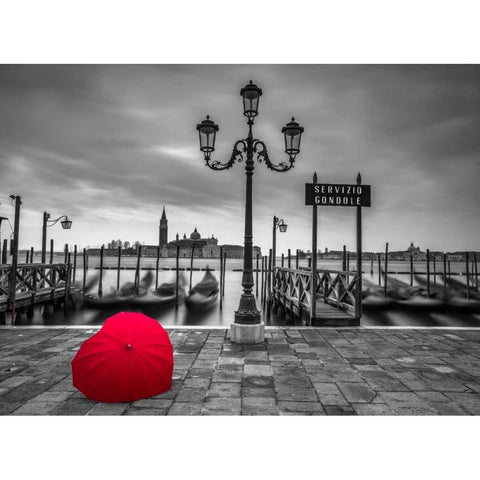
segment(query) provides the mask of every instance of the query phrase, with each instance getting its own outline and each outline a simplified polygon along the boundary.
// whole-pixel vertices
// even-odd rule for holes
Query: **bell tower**
[[[168,222],[165,211],[165,206],[163,206],[163,210],[162,215],[160,220],[159,231],[159,246],[161,247],[167,244],[168,242]]]

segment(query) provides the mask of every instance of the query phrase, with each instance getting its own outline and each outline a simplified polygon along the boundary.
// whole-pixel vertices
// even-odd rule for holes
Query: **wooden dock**
[[[315,284],[316,291],[315,300],[315,307],[312,313],[311,302],[311,271],[305,269],[299,270],[280,267],[275,267],[274,282],[272,295],[273,309],[304,319],[308,326],[360,326],[359,310],[356,304],[356,291],[358,277],[355,272],[320,270],[316,272],[317,276]]]

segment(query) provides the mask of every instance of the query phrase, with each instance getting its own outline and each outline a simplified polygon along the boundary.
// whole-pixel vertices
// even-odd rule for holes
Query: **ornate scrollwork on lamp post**
[[[243,291],[238,309],[235,313],[235,319],[230,332],[232,341],[243,343],[255,343],[263,341],[263,326],[253,293],[254,282],[252,268],[253,246],[252,223],[252,178],[254,170],[255,160],[266,165],[270,169],[277,172],[285,172],[293,168],[296,156],[300,151],[300,140],[304,130],[293,118],[282,130],[285,143],[285,151],[288,156],[288,161],[275,164],[271,162],[264,142],[253,137],[253,130],[254,120],[258,113],[259,100],[262,94],[262,90],[251,82],[239,91],[243,101],[244,114],[247,118],[248,134],[246,138],[236,141],[230,159],[224,163],[216,160],[212,160],[211,155],[215,148],[216,135],[220,128],[208,116],[196,127],[199,133],[200,149],[203,153],[206,165],[213,170],[225,170],[231,168],[236,161],[240,162],[245,161],[246,184],[244,255],[244,263],[242,279],[242,285]]]

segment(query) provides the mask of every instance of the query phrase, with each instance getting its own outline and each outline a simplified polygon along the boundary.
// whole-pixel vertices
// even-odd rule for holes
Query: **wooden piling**
[[[385,262],[384,281],[384,295],[386,298],[387,294],[387,286],[388,280],[387,282],[388,263],[388,247],[389,245],[387,241],[386,245],[385,254]]]
[[[259,255],[257,252],[256,259],[256,278],[255,282],[256,292],[256,298],[258,298],[258,289],[259,271]]]
[[[284,259],[285,261],[284,253],[282,253],[281,256],[281,267],[284,267]]]
[[[379,254],[377,254],[378,272],[378,283],[381,288],[381,255]]]
[[[225,294],[225,286],[226,280],[225,282],[226,270],[227,252],[224,252],[223,265],[223,274],[222,291],[221,293],[223,297]]]
[[[176,251],[176,291],[175,304],[175,308],[176,312],[178,310],[179,298],[179,262],[180,246],[177,242]]]
[[[268,299],[267,300],[267,318],[269,319],[271,314],[272,292],[271,283],[272,275],[271,277],[272,261],[272,249],[269,249],[268,263],[267,272],[267,291],[268,289],[267,295]]]
[[[426,251],[426,255],[427,279],[427,298],[431,297],[430,296],[430,252],[428,248]]]
[[[103,284],[102,286],[103,278],[103,263],[104,249],[104,245],[102,245],[100,249],[100,273],[99,277],[98,296],[101,298],[103,294]]]
[[[414,271],[413,264],[413,254],[411,254],[410,257],[410,286],[413,286],[413,269]]]
[[[435,286],[437,282],[436,281],[436,256],[434,253],[433,258],[433,274],[434,280],[434,284]]]
[[[64,254],[65,258],[64,259],[64,263],[66,264],[68,259],[68,255],[69,249],[68,244],[65,244],[64,250]]]
[[[451,278],[451,262],[449,258],[448,260],[448,275],[450,281]]]
[[[53,263],[54,249],[54,240],[52,239],[50,239],[50,256],[49,263],[51,264]]]
[[[30,263],[32,263],[33,265],[34,261],[34,249],[35,248],[31,247],[30,252]]]
[[[262,256],[261,271],[261,301],[263,307],[264,297],[264,270],[265,256]]]
[[[470,253],[466,252],[466,292],[467,300],[470,300],[470,282],[469,263],[469,254]]]
[[[27,249],[26,253],[25,262],[27,265],[29,262],[30,256],[30,252]]]
[[[5,238],[3,242],[2,257],[1,262],[2,264],[6,264],[7,262],[8,244],[8,240],[6,239]]]
[[[75,284],[76,278],[77,259],[77,245],[74,245],[73,265],[73,278],[72,283]]]
[[[191,254],[190,263],[190,270],[189,287],[190,292],[192,288],[192,282],[193,266],[194,252],[195,246],[195,242],[192,242]]]
[[[67,258],[67,273],[65,282],[64,303],[64,313],[65,315],[68,311],[69,293],[71,281],[71,273],[72,275],[71,266],[71,253],[68,253]]]
[[[363,312],[362,305],[362,283],[363,278],[362,257],[362,210],[361,206],[357,206],[356,211],[356,239],[357,261],[356,265],[357,275],[356,300],[355,304],[356,306],[356,318],[360,321]],[[357,179],[357,185],[361,185],[361,176],[358,172]]]
[[[371,258],[371,268],[370,273],[373,277],[374,271],[374,256],[372,253]]]
[[[119,291],[120,287],[120,280],[121,262],[122,246],[120,245],[118,246],[117,269],[117,275],[116,290]],[[158,266],[157,268],[157,273],[158,271]]]
[[[291,250],[289,247],[288,251],[287,264],[289,269],[291,269]]]
[[[444,294],[446,297],[447,293],[447,256],[444,252],[443,254],[443,272],[444,290]]]
[[[82,289],[83,295],[85,295],[86,279],[87,268],[86,259],[86,250],[84,247],[83,252],[83,260],[82,264],[83,268],[83,276]]]
[[[137,260],[135,274],[135,279],[134,283],[135,287],[135,292],[138,297],[139,292],[140,274],[141,245],[138,245],[137,250]]]
[[[219,284],[220,292],[220,310],[222,310],[223,306],[223,297],[222,293],[223,289],[223,249],[224,248],[220,247],[220,280]]]
[[[474,258],[474,268],[475,282],[475,286],[478,291],[478,271],[477,258],[476,253],[473,254]]]
[[[157,246],[157,250],[156,265],[155,284],[155,291],[158,287],[158,282],[159,266],[160,250],[160,246],[161,245]]]
[[[295,267],[297,271],[299,268],[299,249],[297,249],[296,252],[296,265]]]

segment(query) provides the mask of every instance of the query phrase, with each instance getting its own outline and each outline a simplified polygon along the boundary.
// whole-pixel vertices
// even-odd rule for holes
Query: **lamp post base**
[[[251,324],[240,324],[235,322],[230,325],[229,338],[234,343],[249,344],[264,343],[264,332],[265,326],[263,323]]]

